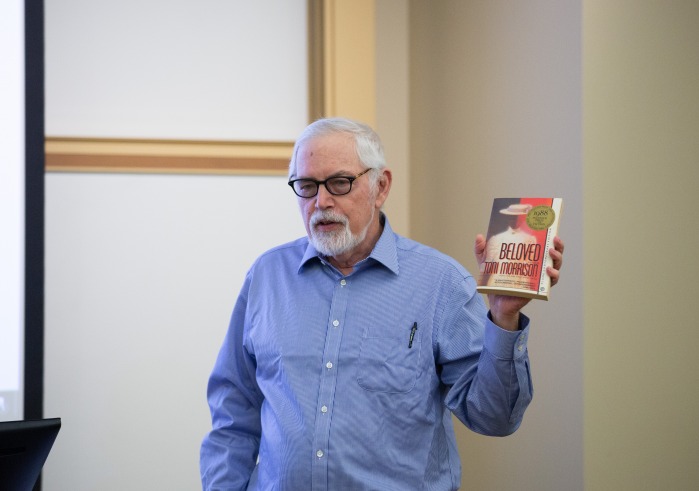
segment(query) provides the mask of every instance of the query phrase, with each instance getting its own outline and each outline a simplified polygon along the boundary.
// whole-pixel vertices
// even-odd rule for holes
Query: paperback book
[[[495,198],[493,204],[486,240],[486,259],[480,266],[477,288],[480,293],[509,295],[537,299],[548,300],[551,286],[550,278],[546,272],[547,266],[553,265],[548,251],[553,247],[553,240],[557,233],[562,209],[562,198]]]

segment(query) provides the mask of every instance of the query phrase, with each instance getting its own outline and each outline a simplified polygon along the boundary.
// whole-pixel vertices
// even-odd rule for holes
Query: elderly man
[[[456,490],[460,482],[460,465],[451,418],[452,413],[471,430],[488,435],[508,435],[518,428],[532,395],[526,345],[530,322],[520,311],[528,299],[492,295],[488,312],[471,275],[451,257],[394,233],[381,209],[390,191],[392,175],[385,165],[380,139],[369,126],[340,118],[319,120],[307,127],[295,144],[289,170],[290,185],[297,197],[308,236],[263,253],[248,272],[207,389],[213,427],[201,447],[201,477],[205,490]],[[549,275],[557,283],[562,260],[563,243],[557,239]],[[484,259],[485,239],[479,235],[474,249],[480,262]]]

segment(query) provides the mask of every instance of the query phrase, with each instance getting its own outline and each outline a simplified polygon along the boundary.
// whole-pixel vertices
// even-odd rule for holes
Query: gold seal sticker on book
[[[533,230],[544,230],[549,228],[555,221],[555,211],[550,206],[540,205],[531,209],[528,213],[526,219],[527,225]]]

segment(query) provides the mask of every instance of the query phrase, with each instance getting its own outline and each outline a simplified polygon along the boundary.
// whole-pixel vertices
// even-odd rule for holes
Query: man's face
[[[339,196],[330,194],[322,184],[319,188],[318,194],[311,198],[298,198],[300,208],[307,233],[319,252],[331,256],[335,256],[348,253],[360,246],[366,238],[367,231],[372,231],[372,225],[376,225],[378,211],[385,198],[379,197],[371,191],[370,180],[374,178],[371,171],[353,182],[350,193]],[[355,176],[364,170],[355,150],[353,137],[347,134],[339,133],[314,138],[305,142],[299,147],[296,159],[296,172],[293,178],[307,178],[321,181],[336,176]]]

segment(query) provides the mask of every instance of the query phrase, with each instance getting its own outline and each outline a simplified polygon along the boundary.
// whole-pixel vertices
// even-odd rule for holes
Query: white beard
[[[374,211],[372,208],[372,215],[364,229],[357,234],[352,234],[349,225],[349,221],[347,217],[329,210],[314,212],[310,219],[309,236],[309,240],[318,252],[324,256],[333,257],[349,252],[358,246],[366,237],[369,227],[373,221]],[[321,232],[315,229],[315,225],[322,221],[333,221],[343,224],[343,229],[338,231],[330,232]]]

